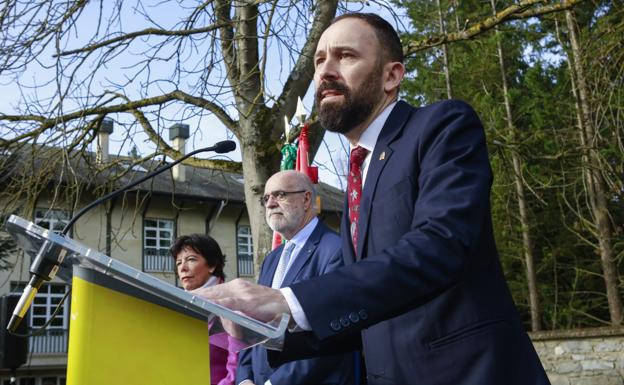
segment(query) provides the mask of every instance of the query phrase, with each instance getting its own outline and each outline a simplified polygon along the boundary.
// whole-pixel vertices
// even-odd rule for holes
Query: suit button
[[[358,312],[360,319],[365,320],[368,318],[367,312],[363,309]]]
[[[341,326],[339,322],[335,320],[334,320],[330,322],[330,326],[332,330],[337,331],[339,331],[341,328]]]
[[[350,323],[349,319],[345,316],[344,316],[340,318],[340,323],[343,327],[347,327],[351,324]]]
[[[349,314],[349,319],[352,321],[350,322],[357,323],[360,319],[360,318],[357,313],[353,312]]]

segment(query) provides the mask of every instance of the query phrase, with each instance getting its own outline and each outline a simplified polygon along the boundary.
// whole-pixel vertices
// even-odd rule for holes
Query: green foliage
[[[512,163],[512,154],[517,154],[521,160],[523,181],[530,218],[530,234],[534,237],[535,264],[543,327],[549,329],[602,326],[609,323],[609,314],[596,237],[583,170],[587,168],[579,134],[577,109],[568,62],[569,39],[563,12],[541,17],[507,23],[500,27],[498,36],[492,30],[473,40],[448,44],[449,68],[454,97],[468,101],[479,114],[485,126],[495,180],[491,196],[495,234],[503,268],[514,299],[526,324],[530,325],[529,298],[525,260]],[[592,92],[592,119],[600,135],[590,144],[600,150],[603,175],[608,184],[611,220],[615,230],[612,242],[620,271],[620,293],[624,294],[624,109],[624,8],[621,1],[584,2],[575,9],[584,49],[582,60]],[[402,98],[418,106],[446,98],[443,54],[440,46],[420,52],[406,61],[407,75],[402,87]],[[414,28],[402,37],[403,41],[418,40],[441,33],[436,2],[418,0],[394,2],[406,9]],[[440,1],[446,30],[455,31],[458,24],[481,20],[492,12],[489,2],[465,1]],[[506,118],[500,67],[496,48],[497,38],[502,43],[515,132],[510,132]],[[510,2],[500,0],[497,5],[500,10]]]

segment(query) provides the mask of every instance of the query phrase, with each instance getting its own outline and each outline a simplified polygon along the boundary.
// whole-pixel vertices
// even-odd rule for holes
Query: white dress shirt
[[[290,259],[287,265],[282,278],[286,276],[288,272],[291,267],[306,243],[308,239],[316,227],[319,221],[317,217],[315,217],[302,228],[298,233],[294,235],[292,239],[286,241],[291,242],[295,244],[293,251],[292,251]],[[239,385],[243,385],[247,381],[252,381],[249,379],[240,382]],[[269,379],[263,385],[272,385]]]
[[[371,157],[380,133],[389,115],[397,102],[393,102],[384,109],[365,130],[360,137],[356,146],[358,145],[366,148],[369,152],[364,160],[362,164],[362,181],[364,186]],[[280,289],[287,302],[294,320],[298,327],[308,331],[312,329],[306,316],[297,298],[289,287],[285,287]],[[351,145],[351,149],[355,147]]]

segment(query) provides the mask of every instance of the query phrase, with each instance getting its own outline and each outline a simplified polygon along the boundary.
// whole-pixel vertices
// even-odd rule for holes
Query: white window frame
[[[251,231],[251,227],[248,225],[238,225],[237,230],[236,239],[237,249],[237,270],[239,276],[248,277],[254,275],[253,256],[253,240]],[[249,269],[241,269],[243,261],[251,261],[251,271],[245,271]]]
[[[47,320],[50,319],[59,302],[68,290],[68,285],[57,283],[49,283],[42,286],[36,295],[31,306],[31,311],[30,324],[31,328],[36,329],[44,325]],[[46,328],[50,330],[68,330],[68,313],[69,305],[67,301],[62,304],[62,308],[57,315],[56,319],[62,319],[62,325],[53,325],[54,321]],[[39,315],[35,315],[36,309],[45,308],[44,313]],[[58,288],[63,287],[62,292],[53,292],[53,288]]]
[[[66,385],[66,375],[39,375],[37,376],[31,375],[29,376],[22,376],[18,378],[16,384],[19,385],[27,384],[40,385],[44,385],[44,379],[50,379],[55,381],[55,385]],[[10,383],[10,378],[2,378],[2,384],[4,385]]]
[[[33,329],[37,329],[43,326],[48,319],[50,319],[59,302],[68,290],[69,286],[66,284],[53,282],[43,284],[38,291],[30,307],[29,314],[29,326]],[[68,330],[69,318],[69,303],[67,298],[63,303],[61,311],[56,315],[56,319],[62,319],[62,325],[53,325],[53,322],[45,329],[52,330]],[[25,283],[19,283],[14,285],[12,293],[21,294],[26,285]],[[52,291],[52,288],[63,287],[63,291],[58,293]],[[36,309],[45,308],[43,314],[35,315]],[[37,325],[37,320],[43,321]],[[53,301],[53,299],[58,299],[58,301]]]
[[[175,222],[173,219],[159,218],[144,218],[143,223],[143,270],[147,272],[174,272],[174,268],[173,259],[168,255],[168,251],[173,243],[174,238]],[[151,237],[147,235],[147,231],[155,231],[156,235]],[[157,226],[148,226],[148,221],[155,221]],[[148,240],[154,240],[156,245],[147,245]],[[171,236],[167,237],[163,236],[162,232],[169,232]],[[161,246],[162,241],[168,241],[168,246]],[[148,250],[154,250],[157,252],[148,252]],[[166,224],[170,225],[168,228]]]
[[[59,233],[63,230],[66,225],[70,220],[70,212],[66,210],[47,208],[40,207],[35,209],[34,222],[38,225],[53,231]]]

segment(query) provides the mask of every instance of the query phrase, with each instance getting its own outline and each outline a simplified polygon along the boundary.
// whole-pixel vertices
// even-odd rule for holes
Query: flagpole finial
[[[295,115],[297,118],[300,124],[304,124],[307,113],[303,105],[302,101],[300,97],[298,97],[296,110]]]
[[[285,139],[286,143],[289,143],[289,135],[290,129],[291,129],[289,120],[285,114],[284,116],[284,121]]]

